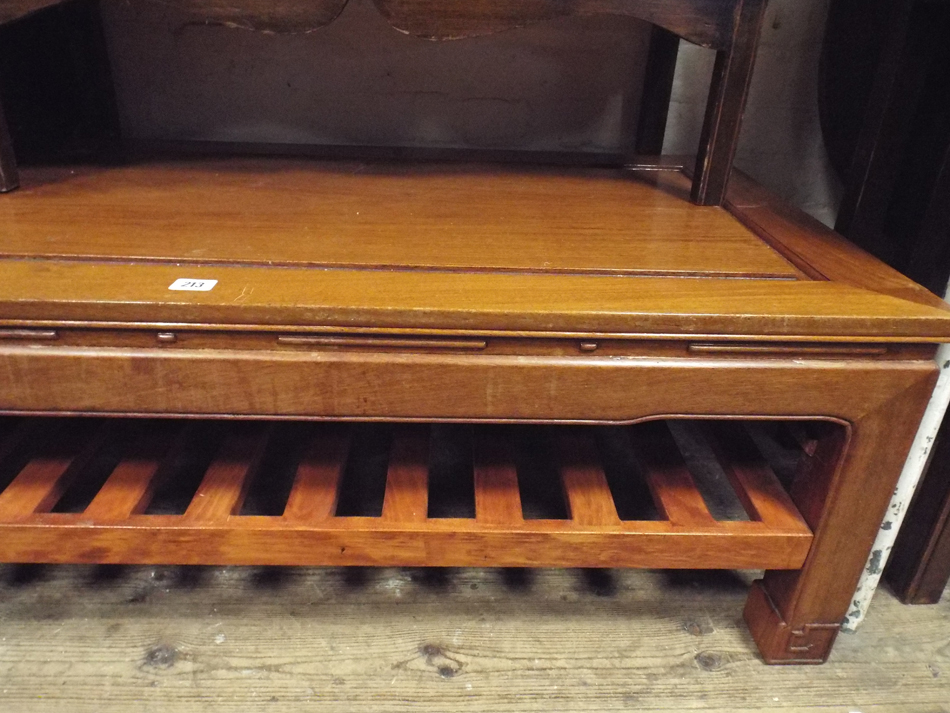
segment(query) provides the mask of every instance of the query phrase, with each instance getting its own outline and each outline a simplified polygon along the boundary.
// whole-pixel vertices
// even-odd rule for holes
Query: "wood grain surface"
[[[282,713],[310,708],[342,713],[360,709],[396,713],[425,709],[469,712],[636,711],[655,713],[695,709],[717,713],[740,711],[906,713],[946,711],[950,683],[950,601],[931,607],[905,607],[883,588],[859,634],[841,636],[832,659],[823,667],[781,668],[763,667],[736,616],[748,588],[750,573],[626,571],[622,570],[421,570],[417,569],[25,566],[0,566],[0,618],[3,622],[0,672],[5,708],[24,713],[122,713],[157,710],[191,713],[212,709],[232,713],[263,709]]]
[[[425,269],[622,275],[631,274],[796,278],[798,271],[724,210],[698,210],[688,202],[689,182],[680,172],[566,171],[462,165],[411,165],[254,159],[221,159],[197,162],[158,162],[119,168],[27,169],[21,173],[22,189],[0,200],[0,256],[18,257],[110,258],[201,264]]]
[[[780,200],[777,196],[737,171],[731,180],[725,208],[813,279],[825,279],[864,288],[903,299],[946,309],[946,303],[939,297],[864,251],[814,218]]]
[[[145,164],[123,168],[42,170],[31,173],[23,188],[0,201],[3,258],[0,262],[0,316],[11,327],[58,321],[259,325],[419,330],[732,335],[938,341],[950,337],[950,310],[929,294],[800,216],[740,182],[729,208],[755,230],[745,228],[722,208],[692,206],[684,198],[689,181],[678,172],[523,170],[450,166],[378,166],[258,159]],[[211,292],[169,292],[168,285],[182,277],[219,280]],[[861,274],[886,277],[879,284]]]
[[[419,354],[226,352],[218,355],[211,350],[151,352],[114,349],[88,350],[23,346],[0,349],[0,377],[7,385],[3,393],[2,410],[23,412],[110,413],[348,419],[622,422],[670,414],[753,416],[828,416],[852,420],[888,400],[909,383],[930,380],[934,372],[933,360],[869,362],[797,359],[719,360],[594,357],[586,358]],[[858,378],[863,388],[853,389]]]

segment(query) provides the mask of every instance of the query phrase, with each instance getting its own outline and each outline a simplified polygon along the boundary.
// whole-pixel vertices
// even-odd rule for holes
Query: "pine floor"
[[[109,713],[113,711],[478,711],[791,711],[945,713],[950,711],[950,599],[931,607],[902,607],[883,586],[860,632],[841,636],[831,662],[822,667],[767,667],[760,663],[739,617],[751,573],[541,570],[302,569],[50,566],[0,566],[0,710],[9,713],[44,711]]]

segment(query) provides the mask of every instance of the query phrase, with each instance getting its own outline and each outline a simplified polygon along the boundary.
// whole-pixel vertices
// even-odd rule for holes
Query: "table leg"
[[[767,571],[764,578],[754,584],[745,609],[745,619],[766,663],[820,663],[826,660],[848,609],[855,589],[936,379],[936,369],[931,378],[916,382],[876,408],[851,422],[849,431],[829,428],[813,459],[798,476],[791,489],[792,496],[815,535],[811,551],[801,571]]]

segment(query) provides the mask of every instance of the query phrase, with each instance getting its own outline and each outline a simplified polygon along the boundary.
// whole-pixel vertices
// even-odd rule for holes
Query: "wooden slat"
[[[13,520],[24,519],[35,513],[47,512],[54,507],[73,478],[80,474],[85,467],[110,436],[111,430],[109,424],[101,425],[90,433],[90,423],[68,424],[66,433],[57,433],[47,439],[47,444],[20,472],[0,496],[0,520]]]
[[[600,526],[619,525],[620,521],[607,480],[600,462],[600,455],[591,435],[570,431],[557,435],[557,446],[560,463],[560,472],[572,521],[581,526]]]
[[[238,513],[241,507],[248,488],[262,460],[272,428],[268,427],[250,432],[241,428],[229,434],[212,462],[183,517],[195,520],[220,521]]]
[[[428,429],[423,427],[411,427],[398,430],[394,438],[392,446],[382,513],[383,519],[395,522],[421,522],[426,520],[428,507],[428,464],[429,442]]]
[[[321,427],[312,435],[310,443],[297,469],[294,483],[284,510],[283,516],[296,521],[317,522],[331,517],[335,512],[339,494],[340,480],[345,467],[351,440],[351,433],[349,429],[331,427],[325,428]]]
[[[807,527],[796,507],[742,424],[731,422],[705,422],[701,429],[736,491],[736,493],[750,517],[772,527],[797,529]]]
[[[499,431],[480,429],[476,431],[474,446],[474,481],[476,520],[479,524],[514,525],[523,524],[523,512],[515,463],[509,439]]]
[[[665,422],[656,421],[635,426],[629,430],[629,436],[635,451],[635,456],[642,469],[658,509],[672,523],[677,525],[708,527],[716,522],[709,510]]]
[[[173,461],[175,457],[193,438],[197,429],[187,425],[176,433],[165,430],[149,430],[139,435],[124,454],[123,458],[84,512],[83,516],[92,520],[107,521],[123,520],[134,514],[142,513],[148,505],[157,482],[161,479],[159,475],[162,465]]]

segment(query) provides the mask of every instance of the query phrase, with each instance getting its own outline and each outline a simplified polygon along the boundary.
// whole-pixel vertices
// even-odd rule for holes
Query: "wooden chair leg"
[[[849,435],[842,429],[834,430],[821,440],[815,455],[793,483],[790,494],[816,536],[803,568],[796,571],[769,571],[753,586],[743,614],[766,663],[822,663],[827,659],[860,577],[934,383],[934,379],[918,382],[881,407],[852,422]]]
[[[691,198],[694,203],[702,205],[722,205],[738,141],[739,132],[750,85],[766,3],[762,0],[742,0],[736,7],[735,27],[730,48],[717,53],[695,169]]]
[[[662,154],[675,69],[679,46],[679,37],[659,26],[653,26],[651,34],[634,149],[635,154],[639,156],[658,156]]]
[[[0,105],[0,193],[11,191],[19,186],[19,177],[12,142],[3,110],[2,105]]]
[[[950,579],[950,419],[945,419],[940,430],[929,467],[921,482],[894,547],[885,574],[886,580],[900,599],[906,604],[931,604],[939,601]]]

